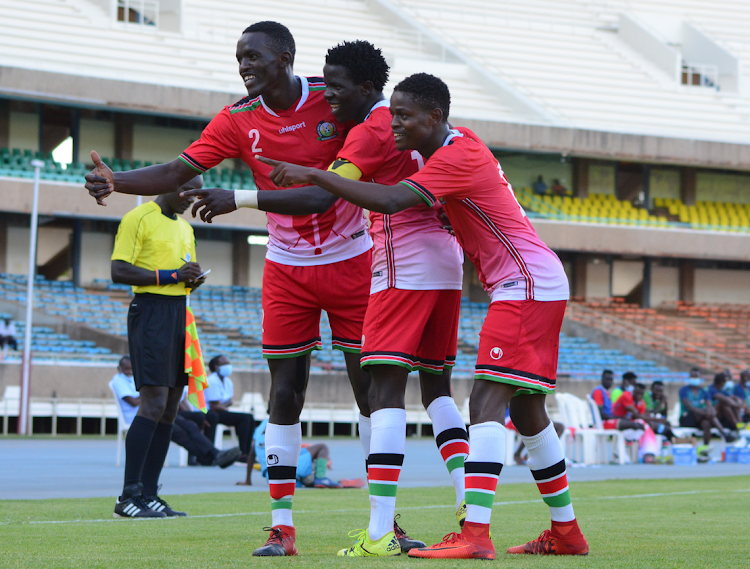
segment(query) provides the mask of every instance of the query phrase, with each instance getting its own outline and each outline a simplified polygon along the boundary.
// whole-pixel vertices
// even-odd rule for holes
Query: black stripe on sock
[[[268,466],[268,476],[269,480],[290,480],[296,478],[296,466]]]
[[[381,465],[388,466],[397,466],[402,467],[404,459],[404,454],[376,453],[371,453],[368,458],[368,466],[375,466]]]
[[[503,466],[501,463],[485,462],[473,462],[465,461],[464,466],[466,475],[473,474],[490,474],[499,475]]]
[[[562,474],[566,471],[565,461],[564,459],[559,462],[547,468],[539,470],[530,470],[535,480],[544,480],[548,479],[553,478]]]
[[[468,435],[465,429],[457,428],[452,428],[441,432],[435,438],[437,446],[440,447],[447,442],[453,440],[463,440],[468,441]]]

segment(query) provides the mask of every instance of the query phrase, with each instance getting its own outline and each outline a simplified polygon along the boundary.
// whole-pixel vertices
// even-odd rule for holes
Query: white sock
[[[366,417],[359,413],[358,421],[360,441],[363,449],[366,464],[370,453],[371,433],[371,421],[370,417]]]
[[[292,505],[296,481],[296,470],[301,447],[301,424],[287,425],[273,424],[269,422],[266,428],[265,446],[269,480],[269,488],[272,501],[272,526],[276,527],[280,525],[293,526],[292,513]]]
[[[404,409],[388,408],[371,413],[371,436],[368,475],[371,512],[368,533],[371,541],[377,541],[393,529],[397,484],[404,457],[406,425],[406,413]]]
[[[465,475],[464,462],[469,452],[468,437],[463,419],[453,398],[448,396],[437,397],[426,409],[433,425],[433,431],[438,448],[451,476],[456,495],[456,509],[458,509],[465,496]]]
[[[465,462],[466,482],[467,522],[489,525],[491,517],[497,482],[505,459],[506,433],[505,426],[493,421],[469,426],[470,453]]]

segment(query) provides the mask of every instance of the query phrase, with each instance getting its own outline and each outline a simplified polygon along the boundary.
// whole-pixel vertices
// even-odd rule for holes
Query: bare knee
[[[420,380],[421,398],[423,406],[426,410],[434,400],[440,397],[451,397],[450,383],[451,373],[449,368],[440,375],[432,374],[424,372],[420,372]]]
[[[472,425],[492,421],[504,424],[506,411],[516,389],[514,386],[497,382],[482,380],[475,380],[471,395],[469,404],[471,423]]]
[[[168,396],[168,388],[164,387],[150,386],[144,386],[140,392],[140,403],[138,415],[155,422],[161,422],[167,408]]]

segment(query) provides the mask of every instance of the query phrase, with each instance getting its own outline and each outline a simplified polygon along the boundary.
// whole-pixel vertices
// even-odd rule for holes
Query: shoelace
[[[404,530],[398,525],[397,521],[400,517],[400,514],[398,514],[394,516],[394,532],[397,539],[406,538],[406,539],[410,539]]]
[[[151,509],[148,504],[148,503],[143,496],[139,496],[132,498],[133,502],[134,505],[141,510],[145,512]]]
[[[536,540],[530,542],[529,546],[533,553],[546,553],[554,551],[551,532],[550,530],[544,530]]]
[[[451,532],[443,537],[443,541],[434,547],[453,544],[461,540],[461,535],[455,532]]]
[[[264,527],[262,531],[267,531],[271,532],[267,540],[266,545],[273,544],[277,544],[282,545],[283,537],[284,532],[280,529],[275,527]]]

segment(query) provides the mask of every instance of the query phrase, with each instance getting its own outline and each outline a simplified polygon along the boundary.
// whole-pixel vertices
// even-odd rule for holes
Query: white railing
[[[737,369],[744,369],[749,364],[711,350],[705,349],[634,324],[626,320],[574,303],[569,303],[566,312],[571,318],[584,324],[612,334],[639,345],[645,345],[664,352],[673,357],[689,360],[690,362],[699,363],[706,368],[725,367]]]
[[[117,0],[117,13],[116,17],[117,21],[147,27],[159,28],[159,13],[160,9],[159,2],[154,0]]]

